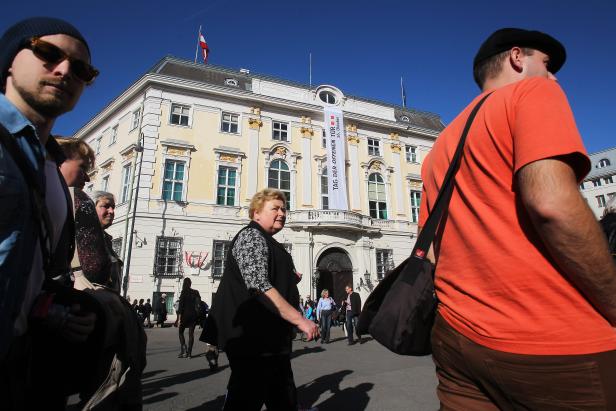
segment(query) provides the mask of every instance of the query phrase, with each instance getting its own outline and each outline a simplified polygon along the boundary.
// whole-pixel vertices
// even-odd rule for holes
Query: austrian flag
[[[199,45],[202,51],[204,63],[207,64],[207,62],[208,56],[210,51],[208,46],[203,35],[199,31]]]

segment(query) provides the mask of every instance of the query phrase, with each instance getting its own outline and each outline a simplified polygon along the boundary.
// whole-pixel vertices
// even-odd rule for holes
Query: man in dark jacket
[[[347,294],[346,305],[346,323],[348,343],[349,345],[353,345],[355,343],[353,339],[353,330],[355,329],[357,334],[358,342],[363,343],[361,336],[358,332],[357,327],[357,320],[361,312],[361,298],[358,293],[353,291],[352,284],[348,284],[345,289]]]

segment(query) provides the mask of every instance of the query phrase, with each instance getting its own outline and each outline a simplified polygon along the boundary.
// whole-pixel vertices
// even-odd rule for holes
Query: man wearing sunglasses
[[[92,82],[99,72],[90,65],[90,50],[81,33],[70,23],[56,18],[37,17],[24,20],[10,27],[0,38],[0,173],[0,391],[5,409],[24,409],[24,394],[27,390],[31,335],[38,340],[59,336],[69,343],[83,343],[94,328],[96,316],[77,304],[61,304],[57,296],[70,291],[70,279],[65,282],[66,288],[62,289],[58,278],[67,280],[74,248],[74,225],[65,182],[60,176],[57,167],[64,159],[57,143],[50,134],[56,118],[73,109],[86,85]],[[62,404],[47,403],[47,409],[61,408]]]

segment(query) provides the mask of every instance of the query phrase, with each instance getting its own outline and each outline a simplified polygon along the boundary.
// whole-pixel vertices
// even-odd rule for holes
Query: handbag
[[[441,220],[452,196],[454,185],[454,177],[458,169],[468,131],[479,109],[490,94],[481,99],[473,109],[465,125],[454,156],[448,169],[433,208],[418,238],[410,256],[402,263],[388,273],[367,298],[359,318],[357,329],[359,334],[368,334],[391,351],[398,354],[419,356],[431,354],[430,337],[438,303],[434,287],[434,266],[427,258],[427,253],[438,230],[442,233],[446,219]]]

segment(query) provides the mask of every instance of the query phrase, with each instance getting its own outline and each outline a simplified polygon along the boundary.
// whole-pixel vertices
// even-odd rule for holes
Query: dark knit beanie
[[[32,37],[40,37],[48,35],[61,34],[68,35],[82,42],[90,55],[90,50],[86,41],[80,32],[72,25],[64,20],[48,17],[33,17],[21,21],[12,26],[4,33],[0,39],[0,89],[4,90],[8,70],[12,64],[14,58],[20,50],[24,48]]]

